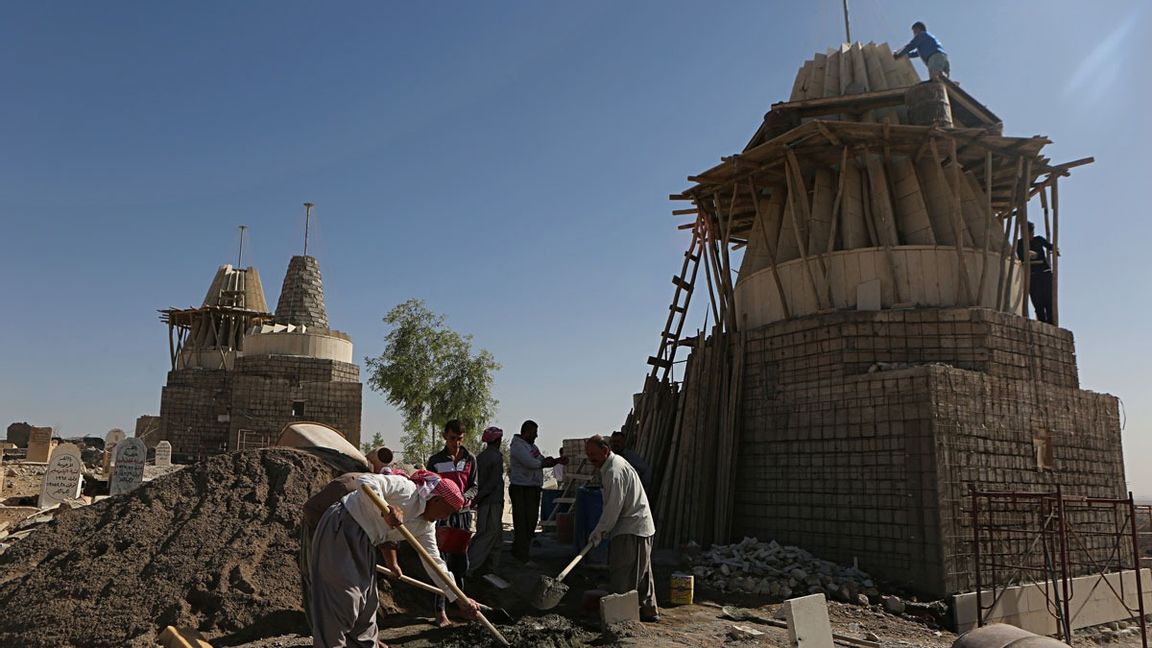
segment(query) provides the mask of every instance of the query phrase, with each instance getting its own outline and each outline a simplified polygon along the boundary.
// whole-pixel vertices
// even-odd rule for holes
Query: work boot
[[[650,607],[646,607],[642,606],[640,609],[640,618],[641,622],[656,623],[660,621],[658,610],[658,608],[654,606]]]

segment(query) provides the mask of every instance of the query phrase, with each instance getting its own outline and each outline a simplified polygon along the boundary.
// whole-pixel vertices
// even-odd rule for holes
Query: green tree
[[[392,327],[385,340],[386,346],[381,356],[365,358],[370,372],[368,381],[371,388],[384,394],[390,403],[401,411],[404,422],[403,453],[408,463],[422,463],[441,447],[440,432],[447,421],[456,418],[466,423],[466,441],[470,447],[476,445],[477,433],[494,416],[498,403],[492,396],[493,374],[501,368],[489,351],[482,349],[473,353],[472,336],[459,334],[448,327],[444,317],[429,310],[422,300],[410,299],[392,309],[384,318],[384,323]]]
[[[365,454],[374,449],[385,445],[385,442],[381,434],[378,432],[373,435],[372,439],[362,444],[361,451]]]

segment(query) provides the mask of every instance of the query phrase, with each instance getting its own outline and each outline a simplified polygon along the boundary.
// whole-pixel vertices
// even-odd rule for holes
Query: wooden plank
[[[834,49],[830,49],[826,59],[824,83],[823,94],[824,97],[833,97],[840,95],[840,82],[841,54],[839,50]]]
[[[1059,262],[1059,218],[1058,177],[1053,177],[1050,191],[1051,195],[1051,202],[1053,231],[1051,244],[1053,248],[1052,255],[1052,321],[1053,325],[1059,326],[1058,296]]]
[[[960,172],[959,165],[949,165],[954,168],[954,182],[960,186],[953,188],[958,191],[961,202],[961,212],[965,225],[973,239],[973,245],[968,247],[979,247],[985,239],[986,201],[983,192],[973,174]]]
[[[888,166],[892,181],[897,226],[902,240],[906,245],[936,245],[933,229],[912,162],[905,156],[894,156]]]
[[[833,211],[836,189],[832,171],[826,168],[820,168],[816,171],[813,183],[813,193],[807,252],[811,255],[823,254],[828,251],[827,240],[832,227]]]
[[[840,212],[840,223],[839,227],[842,244],[841,248],[846,250],[869,247],[869,239],[864,218],[864,209],[862,195],[862,178],[855,159],[850,159],[847,165],[842,167],[841,172],[844,176],[844,197]]]
[[[814,65],[808,77],[805,82],[805,99],[818,99],[823,97],[824,93],[824,80],[827,56],[818,52],[814,58]]]
[[[889,194],[886,177],[882,161],[878,155],[867,153],[865,157],[868,174],[872,212],[880,246],[896,246],[900,244],[895,222],[891,198]]]
[[[843,43],[840,48],[840,52],[839,63],[840,67],[839,76],[839,83],[840,87],[838,95],[849,95],[849,89],[852,85],[853,69],[850,53],[850,43]]]
[[[795,78],[793,87],[790,96],[792,102],[803,100],[805,95],[805,85],[810,71],[815,65],[814,61],[809,60],[804,63],[798,71]]]
[[[850,47],[851,55],[851,60],[853,68],[853,80],[852,89],[854,89],[854,93],[867,93],[871,91],[867,76],[866,65],[860,43],[856,42]]]
[[[957,244],[956,231],[951,218],[952,204],[951,190],[936,161],[930,156],[925,156],[916,162],[916,174],[921,186],[922,195],[937,244],[942,245],[953,246]],[[961,232],[963,247],[972,247],[972,240],[965,225]]]
[[[790,313],[778,269],[776,257],[776,245],[767,234],[767,228],[763,225],[761,229],[763,248],[768,260],[776,287],[782,311],[785,318],[790,318]],[[772,191],[772,199],[769,203],[769,210],[775,206],[778,220],[782,207],[779,201],[779,197],[784,191],[777,189]],[[761,211],[760,206],[761,201],[757,199],[756,190],[750,181],[749,189],[753,196],[757,212],[757,223],[765,223],[765,218]]]

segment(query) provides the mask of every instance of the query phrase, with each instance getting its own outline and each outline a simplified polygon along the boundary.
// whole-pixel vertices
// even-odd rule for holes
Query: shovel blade
[[[557,580],[547,576],[541,576],[534,591],[530,601],[533,606],[540,610],[547,610],[556,607],[560,602],[569,589],[568,586]]]

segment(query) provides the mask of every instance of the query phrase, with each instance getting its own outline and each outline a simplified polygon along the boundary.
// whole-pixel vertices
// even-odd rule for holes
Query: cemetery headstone
[[[40,508],[45,508],[68,501],[79,499],[81,490],[83,465],[79,448],[75,445],[70,443],[62,443],[52,453],[42,486],[38,504]]]
[[[147,454],[147,450],[143,441],[134,437],[125,439],[117,444],[114,450],[114,465],[109,482],[109,494],[113,496],[129,492],[137,487],[142,483]]]
[[[118,428],[114,428],[107,433],[105,439],[105,453],[103,465],[103,472],[106,474],[110,473],[111,466],[115,464],[115,446],[126,438],[124,431]]]
[[[51,452],[52,428],[48,427],[33,427],[30,432],[27,452],[26,461],[44,463],[48,462]]]
[[[165,440],[158,443],[155,448],[155,458],[154,460],[155,466],[160,467],[171,466],[172,448],[171,443]]]

